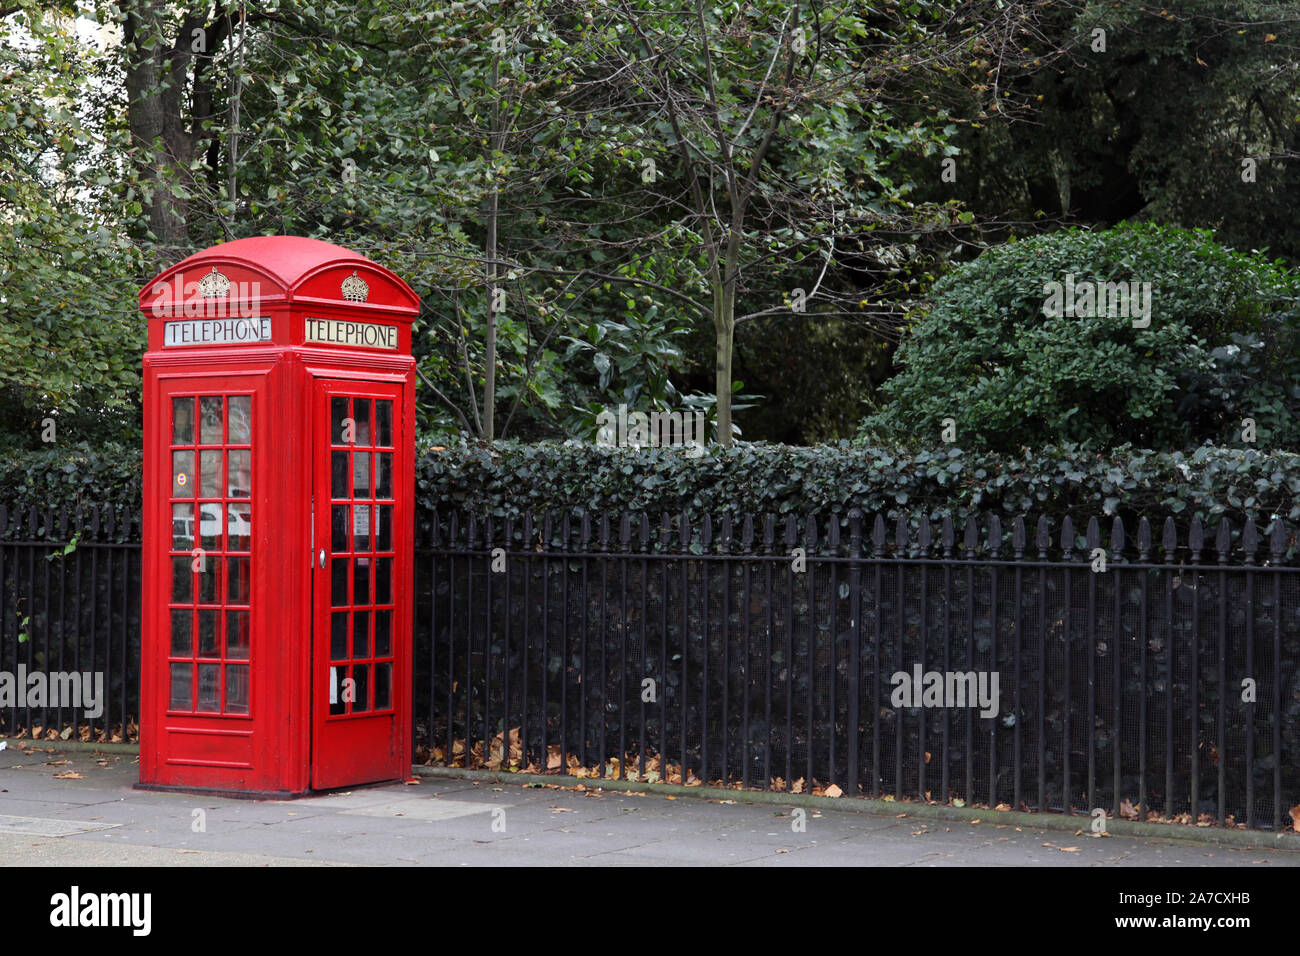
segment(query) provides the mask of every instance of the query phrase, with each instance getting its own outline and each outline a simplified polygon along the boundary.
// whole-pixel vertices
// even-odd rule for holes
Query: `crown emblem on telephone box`
[[[364,302],[368,299],[369,288],[368,284],[358,276],[357,272],[354,270],[351,276],[344,279],[341,284],[342,297],[346,300],[356,302]]]
[[[201,297],[206,298],[224,298],[228,296],[231,283],[228,277],[218,271],[214,265],[211,272],[200,279],[198,285],[198,290]]]

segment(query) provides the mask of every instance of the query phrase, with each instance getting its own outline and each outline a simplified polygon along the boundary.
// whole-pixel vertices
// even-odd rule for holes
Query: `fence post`
[[[1226,767],[1228,760],[1226,750],[1227,644],[1227,614],[1228,576],[1224,566],[1228,564],[1231,547],[1231,529],[1229,519],[1222,517],[1218,524],[1216,539],[1216,549],[1220,567],[1217,599],[1218,621],[1218,667],[1217,762],[1218,769],[1217,784],[1218,824],[1224,826],[1227,800]]]
[[[1020,811],[1022,802],[1022,731],[1023,713],[1021,703],[1023,623],[1023,562],[1027,538],[1026,528],[1023,516],[1017,515],[1013,524],[1012,541],[1013,559],[1016,563],[1014,595],[1015,616],[1014,621],[1014,648],[1013,663],[1014,683],[1013,706],[1013,760],[1014,764],[1012,809]]]
[[[848,725],[850,732],[847,773],[847,783],[851,793],[856,794],[861,791],[859,756],[860,752],[860,709],[861,629],[861,583],[862,513],[858,508],[850,510],[850,551],[851,599],[850,668],[848,698]]]
[[[906,662],[904,641],[906,592],[905,583],[906,561],[909,544],[909,526],[907,516],[901,515],[895,520],[896,592],[897,596],[896,635],[897,665],[900,671],[912,673]],[[895,719],[895,798],[901,801],[904,796],[904,726],[905,708],[899,708]],[[923,715],[923,707],[918,712]]]
[[[748,789],[752,757],[751,748],[750,703],[752,686],[751,625],[752,561],[754,538],[754,526],[752,514],[746,512],[742,525],[741,549],[744,556],[743,567],[743,589],[740,600],[743,616],[743,651],[741,671],[742,703],[741,746],[742,763],[741,786]],[[769,606],[771,597],[769,592],[764,592]]]
[[[945,674],[952,671],[952,576],[955,551],[955,530],[951,514],[945,514],[941,526],[941,541],[944,564],[944,640],[943,657]],[[943,709],[941,788],[941,802],[947,802],[950,796],[951,781],[950,758],[951,715],[949,707]]]
[[[997,649],[998,605],[998,564],[990,563],[990,673],[997,671],[999,667]],[[989,806],[993,807],[998,804],[997,739],[998,713],[989,719],[989,759],[990,773]],[[996,562],[1000,555],[1002,540],[1002,531],[1000,517],[996,514],[990,514],[988,521],[988,539],[989,561]]]
[[[931,544],[931,533],[928,516],[922,513],[918,531],[918,557],[923,561],[918,565],[920,581],[920,602],[919,657],[922,673],[927,672],[929,614],[928,568],[924,561],[929,558],[929,551]],[[922,706],[919,710],[918,741],[918,782],[917,793],[918,799],[927,799],[927,767],[926,756],[928,744],[928,724],[926,708]]]
[[[1147,619],[1148,593],[1150,570],[1143,569],[1140,574],[1139,607],[1139,629],[1138,633],[1139,649],[1139,798],[1138,805],[1143,819],[1148,811],[1147,770],[1148,722],[1148,705],[1147,652],[1149,640]],[[1144,565],[1150,562],[1150,553],[1152,546],[1152,535],[1149,521],[1144,517],[1139,521],[1138,534],[1138,563]]]
[[[976,520],[973,516],[968,516],[964,532],[964,546],[966,553],[967,587],[966,591],[967,613],[967,651],[965,661],[967,670],[974,670],[975,650],[975,587],[974,566],[977,554],[978,542],[978,530]],[[965,749],[966,801],[968,805],[975,803],[974,774],[974,759],[975,741],[973,712],[971,708],[965,708]]]
[[[1281,830],[1283,805],[1281,771],[1283,764],[1281,727],[1282,707],[1281,608],[1281,571],[1277,569],[1284,559],[1287,538],[1283,518],[1277,516],[1274,520],[1270,536],[1271,561],[1275,567],[1273,578],[1273,710],[1272,714],[1273,742],[1272,762],[1274,781],[1273,818],[1273,828],[1276,833]]]
[[[1071,713],[1073,698],[1071,677],[1072,633],[1072,595],[1071,566],[1075,541],[1073,522],[1068,515],[1063,519],[1061,535],[1062,557],[1064,563],[1064,605],[1062,638],[1063,642],[1064,675],[1063,768],[1063,780],[1062,797],[1066,815],[1073,815],[1072,794],[1070,790],[1072,737],[1071,730]]]
[[[1037,526],[1036,543],[1040,565],[1038,595],[1038,666],[1039,670],[1037,704],[1038,728],[1037,736],[1038,754],[1037,782],[1038,786],[1038,808],[1041,813],[1047,811],[1046,774],[1047,730],[1046,720],[1047,626],[1046,606],[1047,602],[1047,564],[1051,542],[1050,523],[1046,516],[1040,516]]]
[[[1246,648],[1246,675],[1254,678],[1254,626],[1255,622],[1254,591],[1255,574],[1251,570],[1255,561],[1255,554],[1258,547],[1258,531],[1253,519],[1248,519],[1243,529],[1241,541],[1246,569],[1244,586],[1245,590]],[[1255,792],[1254,769],[1255,736],[1254,719],[1256,704],[1252,702],[1245,708],[1246,716],[1246,809],[1247,827],[1255,827]]]
[[[1113,670],[1112,687],[1113,724],[1111,734],[1113,752],[1112,817],[1118,818],[1120,814],[1122,779],[1122,751],[1123,747],[1122,720],[1122,680],[1124,653],[1124,641],[1122,624],[1123,590],[1121,586],[1122,561],[1126,540],[1122,518],[1115,516],[1112,526],[1111,546],[1113,567],[1114,613],[1111,654]]]
[[[1190,652],[1191,670],[1190,684],[1191,698],[1191,745],[1190,749],[1191,765],[1191,806],[1190,811],[1193,825],[1199,820],[1200,797],[1199,792],[1200,779],[1199,756],[1200,739],[1199,718],[1200,591],[1201,577],[1198,569],[1204,544],[1204,535],[1202,523],[1199,517],[1194,517],[1191,522],[1188,541],[1194,582],[1192,602],[1192,632]]]
[[[1175,620],[1173,608],[1173,591],[1176,584],[1166,576],[1167,585],[1165,591],[1167,638],[1164,648],[1165,661],[1168,684],[1166,691],[1166,744],[1165,748],[1166,762],[1165,815],[1171,819],[1175,814],[1174,803],[1174,737],[1173,704],[1174,667],[1173,648],[1175,641]],[[1173,517],[1168,517],[1165,522],[1162,533],[1162,548],[1166,564],[1173,566],[1177,559],[1177,536]]]

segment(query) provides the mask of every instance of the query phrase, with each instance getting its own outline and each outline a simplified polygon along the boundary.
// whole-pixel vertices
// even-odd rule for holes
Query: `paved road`
[[[797,866],[1245,866],[1266,868],[1300,865],[1300,852],[1275,849],[1241,849],[1116,836],[1100,839],[1061,830],[887,816],[636,794],[529,787],[426,777],[418,784],[361,789],[294,801],[251,801],[133,790],[137,767],[133,756],[9,751],[0,752],[0,865],[112,866],[313,865],[635,866],[674,865]]]

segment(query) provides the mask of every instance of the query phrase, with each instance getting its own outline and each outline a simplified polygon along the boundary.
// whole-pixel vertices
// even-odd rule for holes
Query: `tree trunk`
[[[734,211],[729,235],[721,257],[722,261],[712,275],[714,283],[713,317],[716,336],[715,359],[715,383],[718,443],[724,447],[731,447],[733,443],[732,424],[732,381],[736,294],[744,217],[744,201],[733,196]]]
[[[735,319],[734,314],[734,289],[728,287],[724,280],[723,286],[715,290],[714,301],[714,321],[716,336],[715,363],[715,383],[718,443],[724,447],[732,446],[732,416],[731,407],[733,348]]]
[[[166,18],[163,5],[155,0],[135,0],[124,6],[124,38],[127,51],[125,86],[128,96],[128,120],[139,178],[144,187],[149,229],[162,244],[183,243],[187,237],[185,211],[174,195],[170,182],[187,166],[192,150],[192,142],[182,123],[180,115],[182,93],[189,56],[175,57],[165,39]]]
[[[489,161],[489,167],[493,180],[489,204],[486,242],[487,262],[486,277],[488,298],[487,323],[485,342],[485,374],[483,412],[483,438],[489,442],[494,441],[495,395],[495,375],[497,340],[498,263],[497,232],[499,208],[499,192],[495,163],[501,140],[499,125],[499,97],[493,101],[492,116],[492,150]],[[493,65],[492,82],[495,93],[498,84],[499,57]]]

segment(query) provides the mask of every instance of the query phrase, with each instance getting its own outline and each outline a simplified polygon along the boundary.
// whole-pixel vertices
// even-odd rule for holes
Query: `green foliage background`
[[[1000,245],[940,278],[895,359],[903,369],[882,387],[889,404],[862,423],[861,441],[919,446],[938,444],[946,418],[954,420],[961,445],[1007,452],[1067,441],[1098,449],[1125,444],[1154,448],[1194,447],[1204,441],[1240,442],[1243,418],[1254,417],[1261,446],[1295,448],[1300,442],[1300,368],[1296,351],[1300,330],[1294,309],[1300,296],[1300,274],[1262,256],[1241,254],[1216,244],[1208,233],[1151,224],[1125,225],[1109,231],[1067,230]],[[1046,282],[1063,282],[1072,273],[1075,283],[1122,281],[1151,283],[1150,327],[1134,329],[1131,317],[1045,315]]]
[[[707,514],[846,514],[853,509],[889,515],[1046,515],[1056,518],[1112,515],[1161,521],[1170,516],[1183,526],[1194,516],[1213,522],[1226,515],[1239,522],[1248,516],[1265,526],[1276,517],[1300,520],[1300,453],[1206,446],[1190,452],[1157,453],[1124,447],[1104,456],[1066,445],[1013,456],[951,448],[909,454],[840,444],[812,447],[742,444],[692,460],[677,450],[604,448],[584,443],[506,443],[421,451],[417,460],[417,505],[425,518],[436,509],[456,509],[499,516],[600,512],[683,513],[696,520]],[[110,503],[131,510],[140,508],[139,449],[119,445],[102,451],[83,446],[18,454],[0,463],[0,501],[20,509],[83,508]]]
[[[476,434],[472,397],[484,387],[484,213],[497,196],[510,307],[499,319],[497,372],[500,428],[520,439],[590,438],[595,410],[624,402],[649,409],[681,406],[712,391],[712,328],[670,293],[708,291],[700,233],[666,197],[684,195],[669,123],[643,108],[621,60],[640,41],[612,4],[422,4],[334,0],[250,9],[246,46],[236,53],[239,4],[162,5],[146,0],[74,4],[19,0],[5,6],[0,70],[0,449],[39,451],[45,418],[56,420],[59,443],[130,446],[140,440],[139,360],[145,337],[134,294],[151,275],[194,250],[238,236],[278,232],[316,236],[356,248],[407,277],[425,301],[416,332],[421,433],[451,442]],[[823,283],[837,305],[763,316],[737,325],[734,377],[754,399],[737,416],[745,439],[806,443],[845,439],[874,410],[859,438],[886,447],[936,445],[940,421],[953,415],[963,446],[1011,452],[1065,442],[1179,448],[1239,440],[1241,418],[1255,418],[1261,447],[1300,448],[1300,355],[1294,275],[1277,264],[1300,262],[1295,210],[1300,73],[1287,68],[1300,46],[1300,13],[1293,4],[1255,0],[1192,0],[1170,7],[1076,2],[991,4],[1033,17],[1015,39],[1024,61],[989,86],[1000,52],[973,41],[961,63],[928,70],[899,52],[963,33],[969,3],[929,0],[899,8],[824,3],[813,77],[858,61],[878,64],[878,88],[828,92],[784,130],[770,157],[776,176],[744,241],[770,258],[746,270],[743,309],[759,310],[819,281],[835,214],[858,218],[836,246]],[[1120,273],[1157,282],[1157,313],[1147,331],[1101,322],[1041,322],[1041,278],[1069,271],[1104,279]],[[705,4],[730,71],[720,95],[733,113],[745,104],[787,4]],[[180,65],[152,94],[181,103],[162,154],[134,129],[123,76],[153,56]],[[136,46],[89,43],[74,25],[77,13],[112,29],[139,18]],[[178,210],[184,229],[163,236],[149,213],[161,195]],[[672,34],[672,10],[646,0],[633,4],[651,27]],[[222,34],[205,55],[186,58],[193,24]],[[661,196],[640,178],[644,159],[659,161]],[[616,278],[572,288],[575,268]],[[801,226],[780,212],[798,207],[820,212]],[[1257,160],[1256,182],[1242,182],[1242,158]],[[943,160],[956,160],[956,182],[940,176]],[[911,339],[899,349],[903,321],[916,321]],[[680,64],[699,68],[700,50],[689,49]],[[1095,30],[1106,30],[1107,50],[1093,50]],[[502,52],[488,44],[499,28],[508,42]]]

